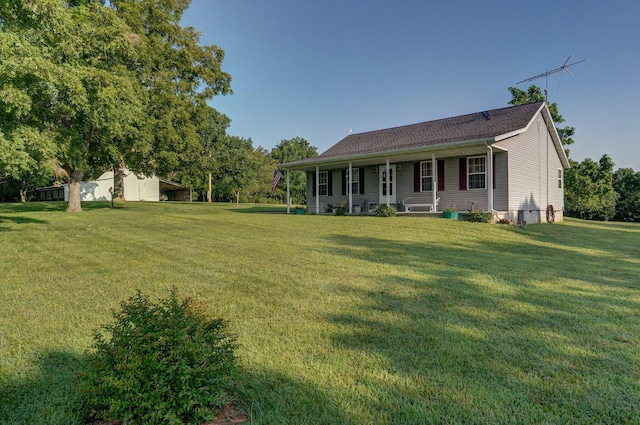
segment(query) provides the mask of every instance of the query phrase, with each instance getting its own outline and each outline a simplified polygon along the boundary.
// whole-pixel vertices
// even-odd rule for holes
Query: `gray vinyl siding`
[[[508,172],[508,154],[504,152],[496,152],[494,165],[495,169],[495,187],[493,197],[494,209],[500,211],[504,211],[508,209],[508,191],[509,187]]]
[[[352,200],[354,205],[362,205],[366,202],[377,202],[378,196],[377,187],[378,183],[378,175],[373,173],[373,167],[364,167],[365,186],[365,190],[364,194],[352,194]],[[348,205],[348,195],[342,195],[342,169],[335,169],[331,170],[321,169],[318,171],[327,171],[332,173],[332,196],[324,195],[320,197],[320,202],[324,202],[336,206],[343,204]],[[313,175],[316,172],[307,172],[307,205],[314,206],[317,198],[313,196]]]
[[[444,191],[437,191],[436,197],[440,199],[438,206],[438,211],[441,211],[448,207],[455,206],[459,211],[471,210],[472,208],[486,210],[488,202],[486,189],[472,190],[465,190],[461,191],[459,188],[459,157],[443,158],[436,157],[436,161],[440,160],[444,160]],[[407,197],[423,197],[428,199],[432,199],[432,191],[420,192],[413,192],[413,163],[402,163],[402,176],[399,172],[399,179],[398,183],[402,183],[402,187],[398,187],[398,200],[400,201]],[[506,205],[506,191],[502,196],[503,201]],[[488,176],[488,184],[491,184],[491,176]],[[481,153],[468,156],[478,156],[483,154]],[[500,167],[495,171],[500,172]]]
[[[405,199],[409,197],[414,197],[418,196],[431,198],[431,192],[416,193],[413,191],[414,187],[414,179],[413,162],[396,163],[396,179],[397,177],[396,186],[396,203],[400,203]],[[401,170],[397,171],[397,166],[400,165]]]
[[[555,209],[563,209],[563,189],[557,188],[557,169],[562,167],[558,153],[542,117],[538,114],[527,131],[511,139],[505,140],[497,145],[508,149],[508,172],[509,176],[508,201],[508,210],[543,211],[548,204],[553,204]]]
[[[565,171],[558,155],[554,154],[556,150],[552,151],[554,148],[553,144],[550,148],[548,175],[549,187],[549,204],[553,205],[555,211],[564,210],[564,175]],[[562,170],[562,187],[558,188],[558,170]]]

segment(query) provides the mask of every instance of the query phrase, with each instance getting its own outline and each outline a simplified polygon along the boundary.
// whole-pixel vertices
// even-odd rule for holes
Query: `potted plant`
[[[443,213],[443,217],[448,219],[457,220],[458,218],[458,211],[456,207],[457,206],[452,206],[445,208],[445,209]]]

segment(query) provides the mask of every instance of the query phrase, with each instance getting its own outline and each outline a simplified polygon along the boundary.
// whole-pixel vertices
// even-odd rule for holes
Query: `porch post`
[[[353,209],[352,202],[352,164],[353,163],[349,162],[348,177],[347,188],[348,192],[348,196],[349,208],[348,210],[349,214],[352,214],[352,207]]]
[[[389,158],[386,158],[386,183],[385,181],[386,189],[386,204],[388,208],[390,205],[390,187]]]
[[[320,195],[319,192],[319,166],[316,166],[316,171],[315,169],[316,175],[316,200],[315,198],[316,204],[316,214],[319,214],[320,203],[319,200]]]
[[[487,146],[488,149],[487,154],[487,161],[488,166],[486,172],[486,178],[485,180],[487,187],[488,206],[487,210],[491,212],[494,210],[493,203],[493,166],[494,168],[492,150],[490,146]]]
[[[432,199],[433,211],[437,213],[437,190],[438,186],[437,175],[438,177],[437,162],[435,157],[435,153],[432,153]]]
[[[286,181],[287,187],[287,195],[286,193],[287,199],[287,214],[291,213],[290,212],[291,201],[290,194],[290,172],[291,171],[287,170],[287,177]]]

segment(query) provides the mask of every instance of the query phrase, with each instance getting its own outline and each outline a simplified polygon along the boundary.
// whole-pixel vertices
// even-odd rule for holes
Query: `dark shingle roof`
[[[436,145],[491,138],[525,128],[544,102],[537,102],[528,104],[497,109],[409,125],[349,135],[314,159],[318,160],[376,153],[432,146]]]

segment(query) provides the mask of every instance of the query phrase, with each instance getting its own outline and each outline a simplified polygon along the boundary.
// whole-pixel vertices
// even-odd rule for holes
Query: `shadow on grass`
[[[0,376],[0,423],[4,425],[42,424],[51,425],[85,425],[83,400],[76,387],[78,373],[86,368],[86,362],[83,356],[64,352],[55,351],[40,355],[33,369],[19,371],[15,376]],[[350,423],[340,411],[336,403],[329,400],[321,390],[303,382],[296,382],[287,377],[267,371],[246,371],[241,373],[242,380],[238,389],[239,400],[235,404],[248,415],[251,425],[284,423],[307,423],[310,417],[313,423],[342,424]]]
[[[78,355],[58,351],[41,354],[38,359],[39,363],[31,370],[23,371],[17,376],[0,376],[0,423],[5,424],[43,424],[52,425],[57,424],[64,425],[83,424],[82,415],[82,401],[75,387],[76,379],[76,373],[83,367],[83,360]]]
[[[308,383],[294,380],[289,377],[269,371],[254,371],[243,372],[243,380],[240,394],[241,400],[238,404],[249,416],[251,425],[290,424],[303,424],[307,423],[340,425],[352,423],[341,409],[338,400],[332,400],[318,387]]]
[[[10,213],[37,212],[65,211],[68,204],[66,201],[51,201],[47,202],[35,201],[34,202],[18,203],[0,203],[0,212],[5,214]],[[82,203],[83,210],[91,210],[109,208],[111,207],[111,203],[102,201],[87,201]],[[115,208],[121,208],[122,204],[115,203]]]
[[[28,224],[26,223],[35,224],[46,224],[47,221],[36,219],[29,217],[13,215],[0,215],[0,225],[3,221],[7,222],[11,222],[15,224]]]
[[[606,222],[599,222],[576,219],[567,219],[563,224],[530,226],[524,231],[514,227],[506,227],[509,231],[523,234],[539,243],[553,243],[560,249],[574,248],[579,249],[584,248],[603,251],[616,256],[640,259],[640,223]]]
[[[377,276],[372,272],[368,281],[376,283],[365,289],[345,284],[336,288],[357,301],[350,312],[328,316],[328,320],[344,331],[332,337],[335,345],[384,358],[390,372],[407,382],[405,388],[390,384],[379,390],[378,403],[369,408],[388,418],[390,423],[422,423],[427,417],[431,422],[466,423],[590,423],[597,420],[606,423],[630,423],[636,420],[640,395],[640,360],[637,356],[640,334],[638,321],[640,306],[639,269],[615,248],[593,255],[560,245],[560,233],[554,245],[542,232],[526,235],[532,239],[546,244],[530,244],[505,241],[478,245],[453,241],[446,244],[425,242],[413,243],[394,240],[338,235],[329,236],[335,254],[372,263],[372,269],[389,265],[399,272]],[[605,236],[599,230],[587,229],[586,240],[596,241]],[[381,385],[372,380],[370,387]]]
[[[260,205],[246,206],[246,204],[242,204],[237,207],[234,205],[224,209],[231,212],[240,213],[278,213],[282,214],[286,213],[286,206],[272,205]]]

